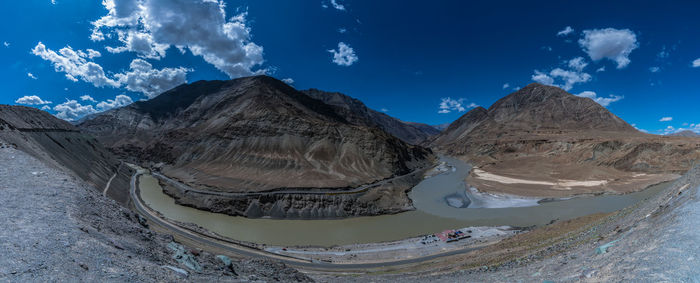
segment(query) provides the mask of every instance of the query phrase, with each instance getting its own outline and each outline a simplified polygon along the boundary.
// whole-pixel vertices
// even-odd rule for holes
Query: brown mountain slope
[[[676,133],[668,134],[668,136],[685,137],[700,137],[700,134],[697,133],[689,130],[684,130],[686,131],[681,131]]]
[[[363,119],[312,98],[271,77],[257,76],[227,81],[202,81],[174,88],[149,101],[138,102],[126,107],[110,111],[79,124],[80,128],[95,135],[108,146],[126,155],[137,156],[143,161],[164,162],[162,170],[165,174],[199,187],[226,191],[245,192],[290,188],[340,188],[359,185],[411,172],[428,164],[432,157],[429,150],[409,145],[379,129],[359,122]]]
[[[109,188],[105,194],[123,204],[128,202],[130,171],[127,166],[124,166],[92,136],[80,132],[77,128],[62,120],[58,119],[46,112],[30,107],[0,105],[0,144],[17,148],[51,165],[62,168],[66,168],[82,179],[90,183],[103,192],[109,183]]]
[[[406,142],[412,144],[420,144],[430,137],[440,132],[431,126],[419,123],[405,122],[369,108],[359,100],[337,92],[327,92],[315,89],[309,89],[302,92],[329,105],[337,106],[343,109],[342,113],[349,114],[360,119],[353,122],[363,124],[369,126],[376,126]]]
[[[488,109],[476,108],[467,113],[430,141],[430,145],[439,151],[458,156],[470,161],[478,167],[471,175],[467,182],[480,189],[505,192],[524,195],[559,196],[605,191],[620,192],[642,189],[647,185],[674,177],[674,173],[685,172],[700,156],[700,143],[688,139],[656,136],[642,133],[592,100],[575,96],[555,87],[534,83],[499,100]]]

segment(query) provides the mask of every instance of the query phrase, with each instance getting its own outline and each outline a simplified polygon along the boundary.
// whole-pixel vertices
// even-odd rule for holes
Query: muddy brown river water
[[[327,246],[391,241],[438,232],[442,230],[474,226],[509,226],[522,227],[547,224],[553,220],[566,220],[601,212],[610,212],[621,209],[651,196],[669,186],[670,182],[653,186],[642,191],[623,195],[604,195],[592,197],[582,197],[558,201],[542,203],[538,205],[525,207],[487,208],[458,208],[448,205],[446,197],[456,194],[464,194],[470,198],[474,198],[474,203],[486,202],[471,195],[465,189],[464,180],[471,168],[468,164],[450,157],[441,158],[456,169],[427,179],[416,186],[409,195],[413,201],[417,210],[398,214],[368,217],[359,217],[335,220],[301,220],[253,219],[208,212],[176,204],[173,198],[164,194],[156,178],[146,174],[141,176],[139,184],[141,198],[147,206],[170,219],[195,224],[223,236],[242,241],[279,246]]]

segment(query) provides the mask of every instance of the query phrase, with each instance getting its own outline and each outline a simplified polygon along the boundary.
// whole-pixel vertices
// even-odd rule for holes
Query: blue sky
[[[83,115],[155,96],[161,91],[186,81],[226,79],[247,75],[265,73],[281,79],[291,79],[297,89],[315,88],[342,92],[362,100],[369,106],[403,120],[437,124],[453,121],[475,105],[487,107],[500,98],[534,81],[562,86],[572,93],[593,98],[630,123],[654,133],[691,129],[700,131],[700,118],[696,110],[700,100],[700,67],[694,67],[694,61],[700,57],[700,21],[694,20],[700,4],[695,2],[640,1],[540,1],[535,3],[520,1],[492,1],[481,3],[465,3],[470,1],[359,1],[349,0],[267,1],[227,1],[123,0],[118,1],[30,0],[1,2],[0,73],[5,85],[0,104],[23,104],[45,109],[64,119],[78,119]]]

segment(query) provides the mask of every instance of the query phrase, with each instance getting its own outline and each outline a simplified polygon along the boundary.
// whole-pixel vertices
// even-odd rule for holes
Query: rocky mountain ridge
[[[364,184],[394,176],[403,175],[428,165],[432,159],[432,152],[421,147],[409,145],[380,129],[366,124],[366,119],[360,114],[324,103],[292,88],[283,82],[267,76],[256,76],[226,81],[202,81],[177,87],[151,100],[139,102],[122,108],[111,110],[83,122],[78,126],[83,130],[94,135],[108,147],[124,156],[137,156],[144,160],[163,163],[162,171],[167,175],[197,187],[225,191],[262,191],[280,188],[342,188]]]

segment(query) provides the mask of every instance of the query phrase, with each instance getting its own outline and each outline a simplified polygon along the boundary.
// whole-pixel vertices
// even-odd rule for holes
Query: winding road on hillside
[[[300,268],[328,271],[343,271],[362,270],[400,266],[420,263],[435,259],[470,252],[479,248],[468,248],[416,258],[394,261],[377,263],[355,264],[337,264],[326,262],[306,260],[274,254],[240,245],[227,240],[211,237],[181,226],[161,217],[155,212],[151,211],[142,201],[137,191],[137,179],[145,172],[138,171],[132,176],[130,184],[130,194],[133,201],[133,205],[136,211],[151,222],[156,224],[169,231],[172,235],[182,237],[200,244],[206,246],[249,257],[262,257],[283,262],[288,265]]]

